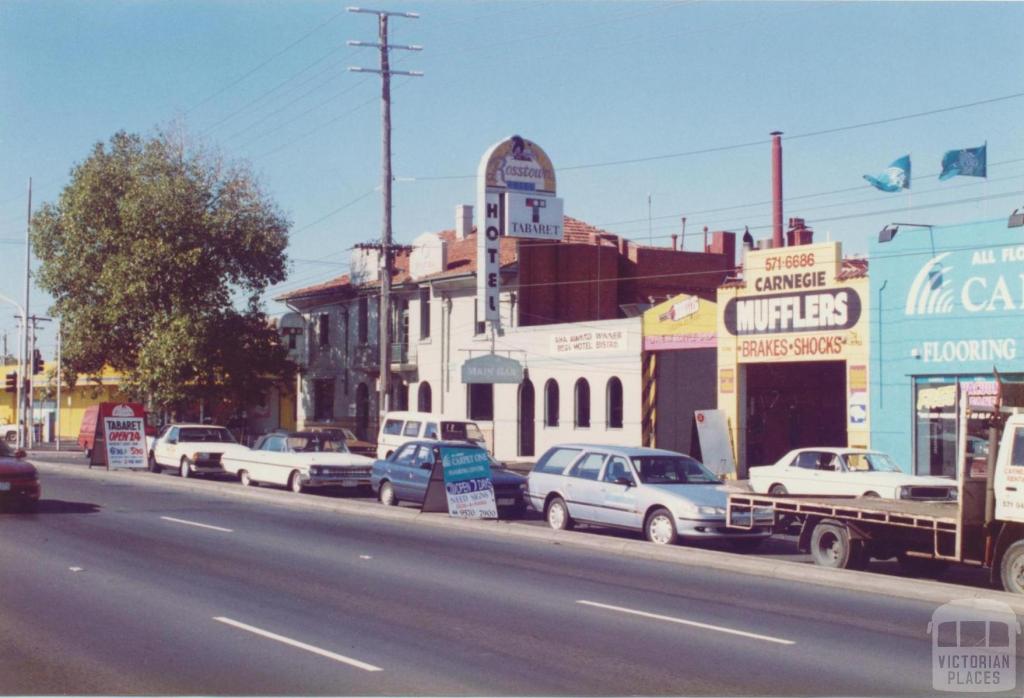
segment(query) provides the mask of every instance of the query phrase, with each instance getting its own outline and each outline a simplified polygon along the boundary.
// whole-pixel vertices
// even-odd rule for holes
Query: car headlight
[[[527,489],[527,482],[523,482],[518,485],[518,489],[522,492],[525,492]]]
[[[323,472],[322,471],[321,467],[317,466],[312,466],[310,469],[310,474],[313,475],[319,475]]]
[[[901,486],[898,491],[898,495],[900,499],[905,499],[911,497],[911,486]]]
[[[958,490],[955,488],[951,488],[949,494],[949,500],[952,501],[958,501]]]
[[[726,511],[725,508],[716,506],[699,506],[697,509],[698,514],[708,516],[725,516]]]

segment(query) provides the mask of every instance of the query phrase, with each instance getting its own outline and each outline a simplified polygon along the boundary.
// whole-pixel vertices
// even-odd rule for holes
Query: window
[[[430,384],[425,381],[419,384],[417,400],[417,408],[419,412],[430,413],[432,408],[432,392]]]
[[[586,379],[582,378],[576,382],[575,389],[575,426],[578,428],[590,428],[590,395],[589,384]]]
[[[792,465],[802,469],[813,470],[823,470],[827,468],[823,467],[830,462],[832,458],[832,454],[813,451],[807,451],[798,454]]]
[[[623,390],[621,381],[617,377],[613,377],[608,380],[606,394],[606,421],[608,428],[623,428]]]
[[[325,348],[330,346],[330,338],[329,334],[330,324],[330,316],[326,313],[320,313],[318,321],[318,339],[320,348]]]
[[[556,379],[549,379],[545,384],[545,415],[544,419],[545,426],[551,427],[555,427],[559,426],[559,387]]]
[[[493,384],[469,384],[467,387],[467,414],[470,419],[479,420],[494,420],[493,393]]]
[[[314,421],[329,421],[333,419],[334,415],[334,387],[335,383],[333,379],[318,379],[313,381],[313,417]]]
[[[420,338],[425,339],[430,337],[431,330],[430,323],[430,304],[431,290],[428,286],[420,289],[419,294]]]
[[[369,329],[369,309],[368,298],[364,296],[359,298],[358,303],[358,340],[359,344],[364,345],[368,343]]]
[[[349,317],[348,306],[342,308],[341,313],[341,318],[343,337],[343,342],[342,346],[343,350],[347,352],[350,340],[349,327]]]
[[[425,427],[424,431],[423,438],[438,439],[439,437],[438,427],[437,423],[428,422]]]
[[[383,434],[388,435],[398,435],[402,434],[403,422],[400,420],[389,419],[385,421],[383,429]]]
[[[403,430],[403,436],[408,437],[417,437],[420,429],[421,422],[417,421],[413,421],[409,420],[411,421],[406,422],[405,426]]]
[[[596,453],[588,453],[567,473],[571,476],[589,480],[597,480],[603,464],[606,458],[606,454]]]
[[[533,469],[534,472],[557,474],[562,474],[567,466],[575,460],[581,452],[579,449],[557,448],[553,448],[546,453],[538,460]]]
[[[297,347],[297,336],[298,336],[296,332],[289,332],[288,337],[288,350],[295,350]]]
[[[614,483],[621,478],[628,478],[632,480],[631,471],[627,462],[624,458],[617,456],[613,456],[610,460],[603,478],[604,482]]]

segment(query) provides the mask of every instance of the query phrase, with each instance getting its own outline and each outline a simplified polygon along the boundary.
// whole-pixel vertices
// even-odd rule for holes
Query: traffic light
[[[17,372],[13,371],[6,374],[6,384],[5,391],[10,393],[17,392]]]
[[[32,366],[32,371],[33,375],[38,374],[43,372],[44,366],[44,362],[42,358],[41,353],[37,348],[34,351]]]

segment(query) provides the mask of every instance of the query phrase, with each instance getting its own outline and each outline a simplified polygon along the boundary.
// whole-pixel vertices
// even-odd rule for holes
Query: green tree
[[[177,134],[163,129],[147,138],[118,131],[107,144],[97,142],[88,158],[73,168],[70,181],[55,203],[44,204],[33,218],[32,239],[41,265],[35,280],[56,299],[52,311],[62,319],[64,363],[72,383],[78,374],[96,374],[106,364],[126,374],[125,392],[137,399],[152,399],[156,406],[167,407],[200,399],[238,407],[258,402],[275,381],[289,381],[295,370],[263,310],[260,298],[268,286],[285,279],[289,222],[259,186],[250,170],[190,144]]]

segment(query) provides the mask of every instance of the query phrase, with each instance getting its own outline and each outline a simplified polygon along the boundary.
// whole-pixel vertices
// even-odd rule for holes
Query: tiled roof
[[[290,291],[274,298],[278,301],[287,301],[295,298],[323,294],[338,291],[350,286],[350,277],[347,275],[343,275],[319,284]]]

